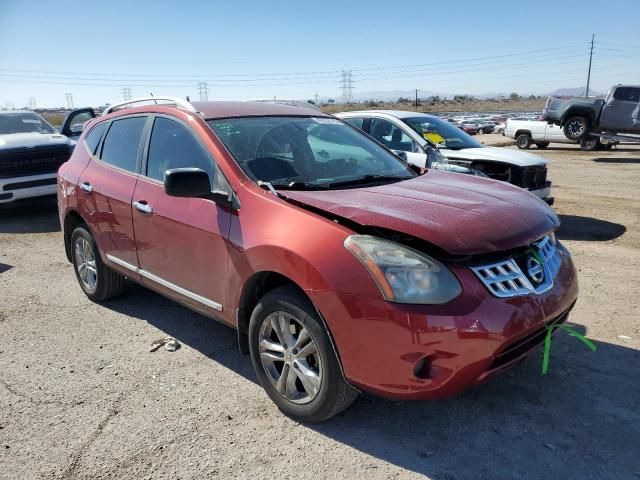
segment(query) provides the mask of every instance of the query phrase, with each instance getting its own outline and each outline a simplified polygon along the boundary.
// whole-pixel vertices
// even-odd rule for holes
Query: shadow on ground
[[[571,215],[559,215],[561,222],[561,226],[557,233],[558,238],[562,240],[595,241],[605,241],[612,240],[621,236],[627,231],[624,225],[590,217]]]
[[[22,200],[0,205],[0,233],[17,233],[21,234],[30,233],[47,233],[60,231],[60,228],[57,205],[57,200],[55,196],[48,196]]]
[[[640,386],[637,381],[640,352],[623,346],[599,342],[597,352],[593,353],[577,340],[561,332],[553,341],[549,374],[541,376],[541,350],[537,351],[521,366],[486,384],[455,399],[419,402],[396,402],[363,394],[350,409],[328,422],[304,426],[336,441],[402,468],[437,479],[520,479],[563,478],[567,479],[632,478],[639,472],[636,447],[640,442]],[[137,285],[131,285],[123,296],[104,305],[109,308],[137,319],[145,321],[240,375],[249,381],[256,382],[249,358],[239,353],[234,330],[195,313]],[[585,333],[579,324],[575,330]]]
[[[640,164],[640,158],[624,157],[601,157],[593,159],[594,162],[602,163],[623,164]]]

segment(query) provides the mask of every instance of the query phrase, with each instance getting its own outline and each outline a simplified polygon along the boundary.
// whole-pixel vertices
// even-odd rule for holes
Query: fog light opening
[[[431,374],[431,359],[428,355],[420,359],[416,363],[414,367],[414,374],[416,378],[422,379],[426,379],[430,378]]]

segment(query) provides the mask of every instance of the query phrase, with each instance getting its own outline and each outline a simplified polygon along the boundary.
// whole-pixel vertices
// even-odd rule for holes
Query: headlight
[[[376,237],[365,235],[352,235],[345,240],[344,246],[356,256],[373,277],[386,300],[400,303],[423,304],[442,304],[451,301],[461,293],[461,286],[453,274],[441,263],[419,252],[394,242]]]

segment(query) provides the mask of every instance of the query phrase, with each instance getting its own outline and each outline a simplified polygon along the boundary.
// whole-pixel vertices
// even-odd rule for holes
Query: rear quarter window
[[[133,117],[113,121],[106,135],[103,145],[100,159],[104,162],[119,168],[133,172],[138,171],[138,161],[142,134],[148,117]]]
[[[96,153],[97,147],[102,137],[107,126],[106,121],[94,127],[86,136],[84,140],[86,144],[87,148],[92,155]]]

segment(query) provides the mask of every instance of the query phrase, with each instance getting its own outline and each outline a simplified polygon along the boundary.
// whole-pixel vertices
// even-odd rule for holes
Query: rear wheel
[[[499,134],[504,136],[505,132],[504,134],[504,130],[503,128],[499,128],[497,132]]]
[[[571,140],[579,140],[587,134],[589,126],[589,122],[585,117],[581,116],[573,116],[568,119],[565,124],[563,128],[564,133],[567,138]]]
[[[536,147],[540,149],[545,149],[549,146],[550,142],[538,142],[537,144],[536,142]]]
[[[593,151],[597,150],[600,146],[600,142],[598,137],[587,136],[582,138],[580,142],[580,146],[581,150],[586,151]]]
[[[517,136],[516,141],[518,148],[523,149],[529,149],[532,143],[532,141],[531,136],[527,133],[522,133]]]
[[[337,414],[352,404],[358,394],[344,379],[329,337],[317,313],[307,298],[292,287],[281,287],[266,294],[257,304],[250,319],[249,334],[251,359],[259,381],[271,399],[285,414],[303,421],[320,422]]]
[[[71,238],[71,249],[74,268],[79,284],[87,297],[93,301],[103,301],[118,295],[123,291],[125,284],[125,278],[104,264],[101,259],[98,248],[93,237],[85,224],[81,224],[74,229]]]

